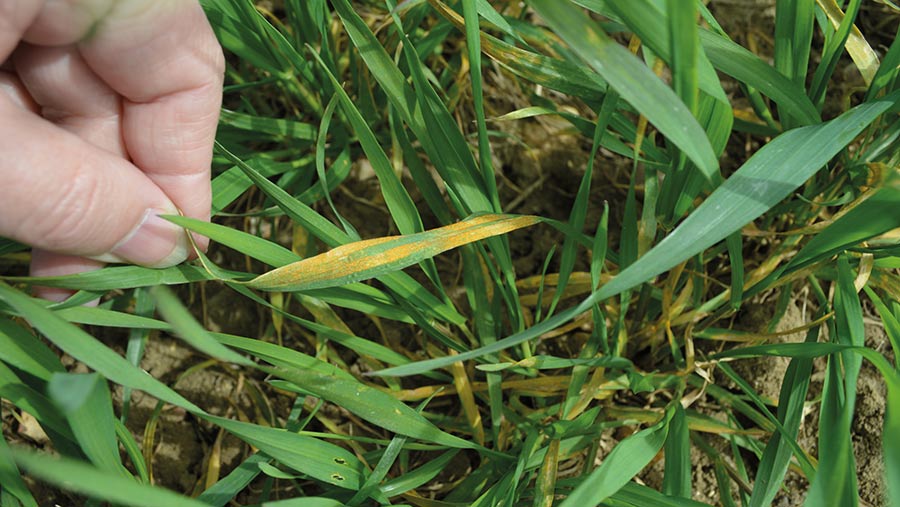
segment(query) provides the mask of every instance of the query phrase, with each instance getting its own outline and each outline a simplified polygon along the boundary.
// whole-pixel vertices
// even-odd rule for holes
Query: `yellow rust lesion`
[[[472,217],[454,224],[424,232],[403,236],[390,236],[359,241],[340,246],[319,255],[273,270],[254,279],[247,285],[261,289],[284,289],[290,287],[297,289],[307,286],[317,286],[324,282],[334,281],[336,286],[346,279],[355,276],[362,280],[376,275],[379,268],[388,267],[399,269],[460,246],[535,224],[540,221],[540,217],[486,214]]]

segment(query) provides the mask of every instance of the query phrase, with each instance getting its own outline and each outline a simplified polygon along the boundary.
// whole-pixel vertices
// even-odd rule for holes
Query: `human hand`
[[[177,213],[204,220],[209,218],[211,196],[209,175],[213,141],[221,102],[224,57],[199,4],[193,0],[0,0],[0,235],[34,246],[31,271],[34,276],[58,275],[95,269],[105,262],[125,262],[158,268],[179,264],[190,255],[184,231],[156,215]],[[44,288],[40,294],[56,300],[68,293]]]

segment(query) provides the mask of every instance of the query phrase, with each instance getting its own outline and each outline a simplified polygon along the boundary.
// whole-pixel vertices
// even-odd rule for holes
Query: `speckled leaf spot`
[[[457,247],[533,225],[541,221],[540,217],[502,214],[482,214],[473,216],[454,224],[419,233],[400,236],[391,236],[360,241],[346,244],[324,253],[271,271],[250,281],[246,284],[255,289],[273,291],[301,291],[339,286],[372,278],[408,267],[421,261]]]

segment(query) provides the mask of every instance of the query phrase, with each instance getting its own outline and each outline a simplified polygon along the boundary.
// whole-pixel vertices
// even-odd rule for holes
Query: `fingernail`
[[[110,253],[92,258],[107,262],[131,263],[154,268],[163,268],[176,265],[186,260],[190,251],[187,238],[183,229],[168,221],[158,216],[162,214],[178,214],[172,212],[154,209],[149,209],[145,213],[141,222],[136,228],[113,248]]]

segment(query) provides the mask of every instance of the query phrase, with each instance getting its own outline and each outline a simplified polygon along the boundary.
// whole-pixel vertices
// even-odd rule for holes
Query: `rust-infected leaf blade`
[[[339,286],[372,278],[408,267],[421,261],[457,247],[487,238],[503,234],[538,223],[541,219],[535,216],[496,214],[479,214],[450,225],[415,234],[377,238],[345,244],[322,254],[272,270],[248,282],[247,285],[255,289],[271,291],[301,291]]]

